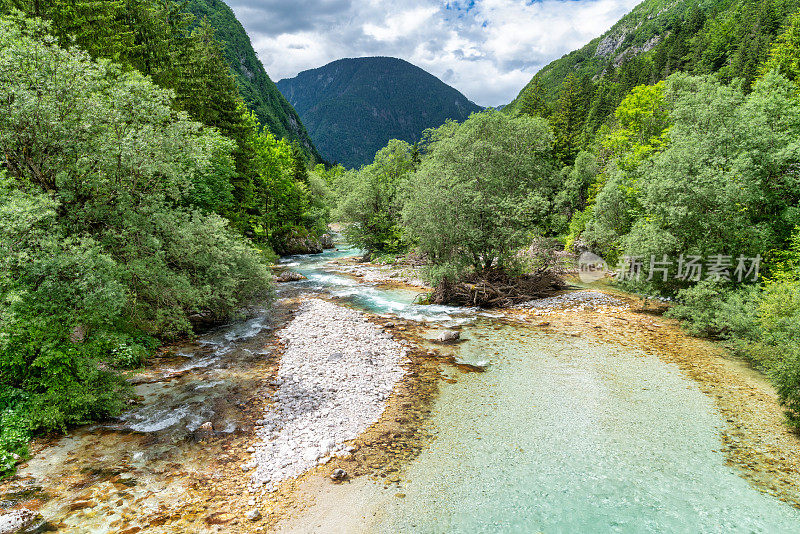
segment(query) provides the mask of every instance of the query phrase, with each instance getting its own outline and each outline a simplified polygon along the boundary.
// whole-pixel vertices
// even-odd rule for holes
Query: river
[[[459,327],[463,340],[455,349],[458,360],[487,367],[483,373],[464,373],[447,365],[430,415],[423,424],[431,442],[403,467],[399,483],[390,485],[361,476],[346,484],[308,483],[315,502],[278,525],[285,531],[331,532],[800,532],[800,510],[754,488],[729,464],[721,445],[722,419],[713,401],[673,364],[632,347],[535,328],[478,311],[414,304],[418,291],[369,283],[329,269],[328,262],[355,254],[344,248],[321,255],[286,258],[283,263],[308,279],[279,286],[277,306],[244,322],[221,328],[164,355],[136,379],[141,403],[115,422],[78,429],[64,437],[38,441],[16,477],[0,486],[0,509],[32,502],[47,522],[43,528],[74,533],[125,532],[182,532],[175,514],[207,514],[226,503],[223,498],[199,503],[196,481],[226,477],[224,460],[251,437],[249,412],[259,409],[248,400],[260,394],[263,378],[276,365],[273,332],[288,320],[298,300],[319,295],[366,312],[430,324],[432,328]],[[215,438],[208,444],[201,434],[205,422],[213,423]]]

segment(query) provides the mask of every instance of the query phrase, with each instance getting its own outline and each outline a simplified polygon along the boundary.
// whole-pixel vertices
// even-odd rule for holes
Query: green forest
[[[250,303],[263,303],[272,294],[270,264],[277,255],[319,249],[319,236],[327,231],[326,184],[314,171],[301,146],[279,138],[259,124],[256,113],[247,107],[210,23],[184,12],[179,4],[153,0],[23,2],[1,2],[0,38],[0,244],[0,473],[8,472],[25,453],[28,437],[120,414],[130,393],[120,371],[139,366],[161,344],[240,316]]]

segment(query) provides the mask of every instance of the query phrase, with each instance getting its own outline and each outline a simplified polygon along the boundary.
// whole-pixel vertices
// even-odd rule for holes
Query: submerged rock
[[[20,534],[28,532],[36,525],[42,521],[39,515],[27,509],[20,509],[8,513],[0,514],[0,534]]]
[[[212,422],[205,422],[197,429],[196,434],[197,439],[201,441],[207,441],[214,437],[214,428]]]

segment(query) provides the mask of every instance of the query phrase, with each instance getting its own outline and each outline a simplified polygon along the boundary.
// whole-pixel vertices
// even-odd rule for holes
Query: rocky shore
[[[619,299],[599,291],[587,290],[579,290],[550,297],[533,300],[517,305],[516,308],[534,310],[540,313],[546,313],[558,310],[564,310],[581,311],[588,310],[605,311],[611,308],[620,309],[629,309],[629,304]]]
[[[277,335],[286,344],[275,382],[274,404],[266,412],[257,432],[262,441],[250,450],[252,457],[241,469],[251,472],[251,492],[266,492],[274,490],[282,481],[296,476],[335,457],[345,457],[354,451],[346,443],[356,438],[379,419],[395,386],[405,374],[402,364],[408,350],[377,326],[367,321],[362,313],[318,299],[313,299],[303,303],[296,317]]]

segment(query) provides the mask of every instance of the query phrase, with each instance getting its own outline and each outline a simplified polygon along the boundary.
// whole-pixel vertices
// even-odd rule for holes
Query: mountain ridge
[[[188,0],[185,9],[196,17],[198,22],[206,17],[216,32],[217,39],[222,43],[224,55],[236,79],[241,94],[249,108],[254,112],[261,124],[277,137],[299,142],[303,150],[309,158],[318,161],[322,160],[298,114],[281,93],[266,71],[254,50],[249,36],[231,8],[221,0]]]
[[[300,72],[297,76],[277,81],[277,87],[299,114],[315,145],[327,160],[355,168],[371,161],[372,156],[391,139],[400,139],[412,143],[419,140],[424,130],[441,125],[448,119],[465,120],[471,113],[483,109],[455,89],[425,70],[402,59],[385,56],[371,56],[355,58],[341,58],[320,67]]]

